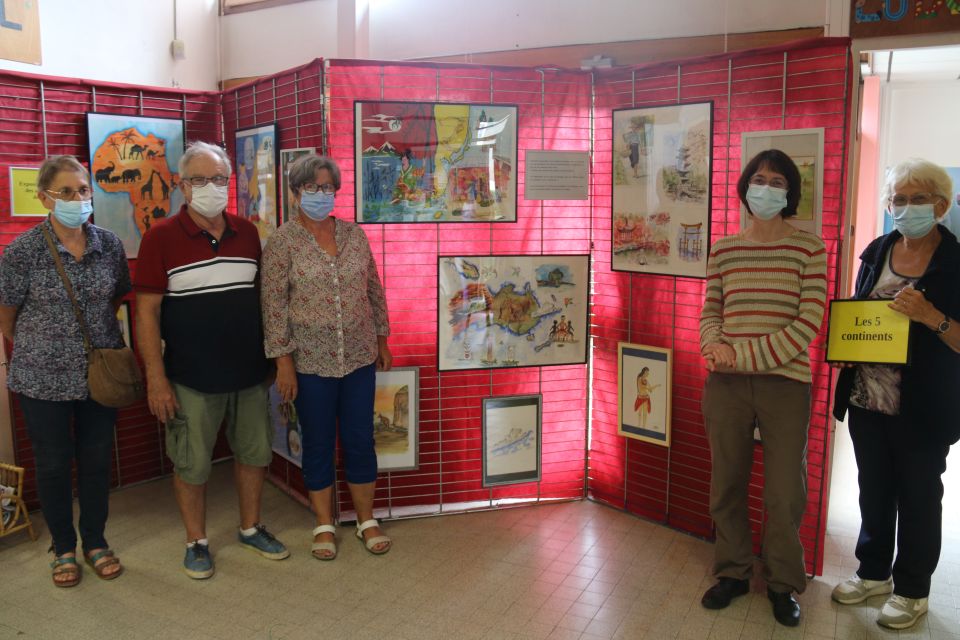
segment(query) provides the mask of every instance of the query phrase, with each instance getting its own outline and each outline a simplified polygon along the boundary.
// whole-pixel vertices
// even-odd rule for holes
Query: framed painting
[[[39,167],[9,166],[10,199],[10,215],[14,218],[27,217],[31,218],[47,216],[49,212],[38,199],[36,187],[39,171]]]
[[[824,147],[824,128],[810,128],[804,129],[744,132],[741,135],[741,167],[745,166],[759,152],[769,149],[778,149],[790,156],[797,166],[801,177],[801,196],[796,216],[788,218],[791,225],[819,236],[821,235],[822,221]],[[746,208],[741,205],[741,229],[746,227],[748,216]]]
[[[560,255],[538,256],[507,255],[503,256],[439,256],[438,261],[438,367],[439,371],[575,364],[586,364],[588,335],[589,255]]]
[[[358,223],[455,222],[515,222],[517,218],[517,106],[493,105],[356,101],[355,106],[356,218]]]
[[[374,405],[374,435],[378,472],[409,470],[418,469],[418,418],[419,396],[419,367],[394,368],[389,371],[377,371],[376,376],[376,387]]]
[[[130,301],[122,301],[116,314],[117,318],[125,345],[129,348],[133,348],[133,340],[131,306]]]
[[[539,481],[541,477],[541,445],[542,395],[532,395],[483,398],[482,427],[483,454],[482,465],[482,485],[486,487]]]
[[[254,223],[257,228],[262,244],[278,226],[278,188],[277,127],[275,123],[242,129],[235,131],[235,149],[237,204],[237,215]]]
[[[613,110],[612,153],[612,270],[705,278],[710,236],[712,170],[712,102]]]
[[[177,188],[179,183],[178,164],[184,152],[184,122],[180,119],[107,114],[90,112],[86,114],[93,194],[94,218],[97,225],[113,231],[122,241],[128,258],[137,258],[141,238],[155,221],[175,214],[184,202],[182,192]]]
[[[670,447],[671,431],[672,363],[672,350],[630,343],[618,343],[618,434],[652,443],[666,447]]]
[[[288,183],[289,167],[299,158],[316,152],[315,148],[312,147],[308,148],[280,149],[280,169],[282,200],[282,213],[280,221],[281,225],[291,219],[292,215],[294,214],[293,195]]]
[[[302,429],[299,422],[295,406],[292,402],[282,402],[275,385],[271,385],[269,392],[270,412],[273,423],[273,436],[271,446],[273,452],[297,466],[302,468]]]

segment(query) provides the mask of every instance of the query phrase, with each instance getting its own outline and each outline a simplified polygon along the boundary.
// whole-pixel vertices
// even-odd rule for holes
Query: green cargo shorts
[[[179,405],[177,415],[165,424],[167,454],[173,463],[175,472],[180,479],[189,484],[204,485],[210,476],[212,454],[221,424],[226,423],[226,437],[237,462],[246,465],[264,467],[269,465],[272,459],[272,426],[269,413],[268,386],[260,384],[239,391],[226,393],[203,393],[176,383],[171,383]]]

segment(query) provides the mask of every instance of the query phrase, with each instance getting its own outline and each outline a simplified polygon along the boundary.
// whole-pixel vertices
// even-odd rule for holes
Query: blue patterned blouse
[[[52,233],[53,227],[49,219],[17,237],[6,249],[0,259],[0,304],[18,308],[15,330],[13,353],[8,374],[8,385],[11,390],[35,399],[59,401],[85,399],[87,395],[87,364],[81,331],[41,229],[45,225]],[[77,261],[57,239],[57,245],[66,273],[70,279],[90,332],[94,348],[118,348],[124,345],[112,301],[130,292],[131,286],[127,260],[121,240],[112,232],[88,223],[84,225],[87,242],[81,261]]]

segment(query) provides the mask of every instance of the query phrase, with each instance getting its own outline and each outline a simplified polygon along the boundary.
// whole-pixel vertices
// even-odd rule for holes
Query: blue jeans
[[[314,491],[325,489],[334,483],[334,460],[338,418],[340,439],[343,452],[347,482],[354,484],[362,484],[376,481],[377,465],[373,433],[373,412],[375,388],[375,364],[370,364],[339,378],[297,373],[298,391],[295,403],[302,431],[302,466],[307,490]]]
[[[34,452],[38,491],[42,512],[52,536],[54,551],[58,555],[75,550],[77,543],[77,534],[73,525],[72,461],[76,459],[80,513],[79,529],[84,551],[107,547],[104,532],[108,511],[108,498],[113,458],[113,436],[117,410],[103,406],[90,399],[74,401],[47,401],[20,395],[19,399]]]

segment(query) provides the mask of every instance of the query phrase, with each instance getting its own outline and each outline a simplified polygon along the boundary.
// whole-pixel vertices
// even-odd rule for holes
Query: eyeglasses
[[[782,178],[773,178],[768,182],[764,176],[756,175],[750,179],[750,185],[767,186],[780,189],[788,189],[789,186],[786,180]]]
[[[229,176],[217,175],[212,177],[196,176],[185,178],[185,181],[194,187],[203,187],[210,182],[219,187],[227,186],[229,183]]]
[[[57,199],[67,201],[74,200],[78,195],[80,200],[89,200],[92,196],[92,191],[88,186],[83,186],[78,189],[74,189],[70,187],[65,187],[59,190],[44,189],[44,191]]]
[[[908,196],[904,194],[895,194],[888,199],[888,202],[894,206],[919,205],[933,203],[942,198],[938,195],[930,193],[918,193]]]
[[[306,183],[300,188],[307,193],[314,194],[320,191],[325,194],[329,195],[336,193],[336,187],[332,184],[327,183],[320,185],[314,183]]]

